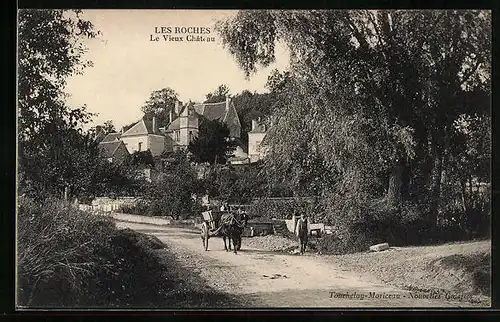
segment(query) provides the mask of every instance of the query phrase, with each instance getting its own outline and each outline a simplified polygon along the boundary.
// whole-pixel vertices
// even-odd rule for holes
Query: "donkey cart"
[[[241,233],[234,234],[234,230],[233,227],[238,227],[242,229],[241,223],[235,218],[235,214],[228,212],[219,211],[215,211],[211,210],[211,211],[202,212],[203,220],[201,227],[201,237],[205,251],[209,250],[208,249],[208,241],[210,237],[223,237],[224,241],[225,248],[227,251],[226,244],[226,237],[230,238],[229,239],[229,249],[231,249],[231,238],[235,244],[235,252],[241,248]]]

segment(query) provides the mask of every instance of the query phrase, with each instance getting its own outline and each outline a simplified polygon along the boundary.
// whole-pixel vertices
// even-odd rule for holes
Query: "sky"
[[[89,112],[98,113],[90,127],[112,119],[116,129],[142,118],[141,107],[153,91],[169,87],[177,92],[181,101],[203,101],[206,94],[213,91],[221,84],[226,84],[233,95],[245,90],[265,92],[264,86],[272,69],[287,70],[289,62],[288,53],[284,47],[279,45],[276,51],[276,63],[266,68],[262,68],[247,81],[244,74],[228,51],[223,46],[214,28],[216,21],[234,16],[236,11],[222,10],[83,10],[83,17],[93,23],[96,29],[103,34],[96,39],[86,40],[88,51],[84,58],[93,61],[93,67],[86,68],[83,75],[75,75],[68,79],[65,91],[70,95],[67,101],[73,107],[86,105]],[[175,34],[176,28],[188,27],[209,28],[211,33],[203,36],[215,37],[215,42],[186,42],[186,34]],[[172,32],[170,36],[183,37],[183,41],[165,41],[161,33],[161,27],[170,28]],[[150,41],[158,36],[160,41]]]

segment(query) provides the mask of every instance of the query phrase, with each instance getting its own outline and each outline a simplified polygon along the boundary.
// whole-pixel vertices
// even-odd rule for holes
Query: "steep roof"
[[[216,120],[223,122],[225,121],[226,113],[226,103],[225,101],[223,102],[215,103],[211,103],[195,104],[194,107],[195,111],[200,115],[204,116],[206,118],[211,121]]]
[[[228,111],[226,108],[226,102],[210,103],[197,103],[191,106],[195,113],[194,115],[202,116],[211,121],[217,120],[227,125],[230,131],[230,136],[236,138],[241,136],[241,124],[233,102],[231,100]],[[180,129],[180,118],[176,118],[173,122],[170,123],[166,131],[169,132]],[[196,118],[196,116],[188,116],[188,124],[194,126]],[[184,106],[180,112],[181,116],[188,106]]]
[[[113,141],[111,142],[103,142],[99,143],[99,151],[101,156],[105,158],[112,158],[118,149],[120,145],[124,145],[123,141]]]
[[[180,128],[180,118],[176,118],[175,120],[170,123],[166,131],[167,132],[169,132],[175,130],[179,130]]]
[[[99,143],[104,139],[106,135],[104,131],[102,130],[101,130],[97,132],[94,139],[97,143]]]
[[[233,102],[231,101],[229,105],[229,109],[226,109],[226,102],[210,103],[198,103],[193,106],[197,114],[201,115],[211,121],[217,120],[222,122],[226,124],[229,128],[231,137],[240,137],[241,133],[241,124],[236,110]]]
[[[140,120],[128,130],[120,136],[124,137],[127,136],[139,135],[156,134],[153,130],[152,121],[150,121],[144,118]]]
[[[110,142],[115,141],[119,139],[121,135],[120,133],[108,133],[101,142]]]

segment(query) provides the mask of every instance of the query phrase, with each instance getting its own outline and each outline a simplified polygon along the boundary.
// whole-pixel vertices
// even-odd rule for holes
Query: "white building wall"
[[[121,137],[121,139],[124,143],[128,150],[131,154],[135,152],[139,151],[139,144],[140,146],[140,151],[145,151],[150,150],[153,156],[159,155],[163,152],[164,148],[164,142],[165,138],[160,135],[156,135],[148,134],[150,135],[132,136]]]
[[[144,135],[140,135],[142,136],[131,136],[121,137],[121,139],[124,143],[127,148],[127,149],[131,154],[135,152],[139,151],[139,145],[140,147],[140,151],[145,151],[148,149],[149,143],[148,136]]]
[[[261,143],[264,138],[266,134],[267,133],[250,133],[252,132],[248,133],[249,140],[248,153],[251,162],[254,162],[259,160],[263,157],[265,150],[264,152],[261,146]]]

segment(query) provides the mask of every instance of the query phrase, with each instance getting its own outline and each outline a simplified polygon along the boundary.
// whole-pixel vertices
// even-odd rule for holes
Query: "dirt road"
[[[244,238],[241,251],[236,254],[224,251],[222,239],[218,238],[210,238],[209,251],[204,251],[199,233],[195,230],[135,223],[117,222],[118,228],[130,228],[140,232],[153,235],[167,244],[183,267],[201,276],[213,288],[236,296],[252,307],[369,307],[373,308],[388,307],[405,307],[409,308],[426,307],[473,307],[478,305],[467,301],[457,301],[444,294],[434,294],[429,298],[421,298],[430,294],[405,291],[388,286],[372,277],[358,274],[343,269],[314,254],[298,255],[283,254],[257,249],[246,248]]]

